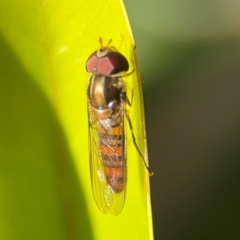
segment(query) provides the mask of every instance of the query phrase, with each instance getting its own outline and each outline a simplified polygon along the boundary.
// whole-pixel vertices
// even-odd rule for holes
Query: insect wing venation
[[[92,112],[90,103],[88,108],[89,114],[89,138],[90,147],[89,145],[90,153],[90,165],[92,188],[95,201],[99,209],[104,213],[110,212],[114,215],[118,215],[121,211],[125,202],[126,186],[126,163],[124,123],[124,115],[123,113],[118,116],[118,121],[121,123],[119,128],[110,127],[104,122],[100,124]],[[114,188],[115,184],[118,189],[121,184],[123,188],[118,191]],[[114,122],[116,119],[112,118],[107,120]],[[119,111],[124,111],[124,108]]]

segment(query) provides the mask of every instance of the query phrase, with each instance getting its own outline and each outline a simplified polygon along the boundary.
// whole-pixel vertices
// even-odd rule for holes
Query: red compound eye
[[[96,73],[104,75],[112,75],[128,71],[129,67],[128,61],[127,60],[123,55],[118,52],[111,51],[100,57],[98,57],[97,53],[99,52],[97,51],[92,54],[91,54],[86,63],[86,70],[91,73]]]

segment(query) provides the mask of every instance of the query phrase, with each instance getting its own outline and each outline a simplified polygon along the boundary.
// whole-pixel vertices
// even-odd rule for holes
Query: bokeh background
[[[240,239],[240,1],[234,0],[203,0],[199,1],[175,0],[125,0],[125,6],[128,13],[137,46],[137,52],[141,73],[145,80],[143,84],[145,99],[145,105],[150,163],[155,175],[151,178],[152,200],[155,240],[235,240]]]

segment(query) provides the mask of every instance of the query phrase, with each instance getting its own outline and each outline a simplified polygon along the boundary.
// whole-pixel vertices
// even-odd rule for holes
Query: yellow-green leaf
[[[90,74],[85,71],[85,63],[89,55],[99,48],[99,36],[106,43],[112,38],[112,43],[128,60],[134,73],[124,78],[129,96],[133,92],[133,104],[128,109],[138,144],[141,151],[147,158],[143,107],[142,103],[141,82],[136,65],[133,39],[124,8],[120,0],[76,1],[38,0],[34,1],[26,0],[0,0],[0,196],[0,239],[8,240],[87,239],[152,239],[152,225],[148,174],[136,149],[133,144],[130,131],[128,127],[127,144],[128,176],[127,195],[123,211],[117,217],[101,213],[95,204],[92,194],[89,169],[88,138],[87,87]]]

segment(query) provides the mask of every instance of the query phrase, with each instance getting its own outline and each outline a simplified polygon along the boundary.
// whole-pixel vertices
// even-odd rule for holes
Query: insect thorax
[[[88,89],[88,96],[91,108],[92,108],[93,113],[97,119],[105,119],[110,117],[118,112],[122,107],[123,102],[126,94],[125,93],[125,86],[122,80],[119,76],[113,77],[108,76],[99,74],[93,74],[90,79],[90,81]]]

